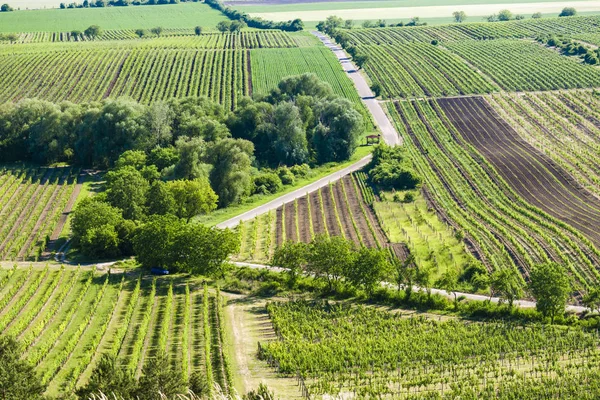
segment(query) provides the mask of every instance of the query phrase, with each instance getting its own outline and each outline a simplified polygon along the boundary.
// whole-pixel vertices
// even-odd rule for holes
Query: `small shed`
[[[377,135],[370,135],[366,136],[366,145],[379,144],[380,142],[380,136],[379,134]]]

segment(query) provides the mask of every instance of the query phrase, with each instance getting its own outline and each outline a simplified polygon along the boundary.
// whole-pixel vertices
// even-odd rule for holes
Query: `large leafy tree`
[[[387,276],[390,270],[387,253],[379,249],[372,249],[365,247],[361,247],[356,255],[354,260],[347,275],[350,282],[357,287],[362,287],[369,297],[379,285],[382,280]]]
[[[173,209],[176,216],[184,219],[188,222],[195,216],[201,214],[206,214],[214,210],[217,206],[218,197],[211,187],[207,179],[198,179],[194,180],[180,180],[168,182],[167,187],[172,196],[174,205]]]
[[[276,248],[270,263],[272,266],[282,268],[286,270],[288,274],[288,285],[291,287],[295,286],[299,275],[302,273],[306,263],[308,247],[305,243],[299,242],[286,241],[283,245]]]
[[[240,242],[238,234],[228,229],[223,230],[215,228],[210,228],[200,224],[187,224],[178,233],[174,241],[172,248],[172,252],[176,255],[174,264],[177,270],[203,275],[222,275],[224,263],[230,255],[239,251]]]
[[[161,266],[168,267],[173,266],[175,257],[174,252],[174,242],[183,229],[185,224],[179,219],[172,215],[156,215],[149,217],[147,222],[137,229],[133,239],[133,247],[138,261],[143,265],[147,267]]]
[[[252,143],[248,141],[240,139],[224,139],[210,145],[206,153],[206,161],[211,164],[213,168],[210,173],[210,183],[219,198],[219,206],[224,207],[239,202],[250,193],[252,187],[251,170],[254,147]]]
[[[348,272],[351,268],[354,261],[354,249],[352,244],[343,238],[336,236],[331,237],[324,235],[317,235],[309,245],[309,251],[307,257],[306,270],[317,278],[326,282],[328,290],[332,290],[337,287],[339,282]]]
[[[313,139],[313,143],[317,154],[317,158],[320,163],[348,160],[354,152],[358,144],[358,140],[364,129],[364,125],[362,116],[353,107],[351,102],[345,99],[339,98],[331,100],[323,100],[318,103],[315,108],[315,113],[318,123],[314,130]]]
[[[536,300],[536,308],[546,317],[550,317],[552,324],[556,316],[564,311],[572,289],[571,280],[566,271],[565,267],[556,263],[546,263],[534,267],[531,272],[530,277],[530,290]]]
[[[281,103],[275,109],[273,115],[273,135],[271,139],[272,147],[272,155],[273,159],[271,163],[276,165],[282,163],[288,165],[302,164],[308,161],[308,146],[305,132],[298,108],[293,103]]]
[[[501,300],[506,300],[510,308],[512,308],[514,301],[522,297],[524,293],[523,289],[524,285],[522,278],[516,269],[510,268],[505,268],[495,271],[492,275],[490,280],[491,296],[495,295],[499,296]]]
[[[145,213],[146,198],[149,188],[149,183],[138,170],[131,166],[127,166],[106,173],[106,199],[114,206],[120,208],[123,212],[123,217],[127,219],[138,220],[142,218]]]
[[[73,234],[73,238],[76,243],[91,229],[100,227],[105,225],[116,226],[122,223],[123,219],[121,210],[106,203],[93,199],[84,199],[79,203],[74,212],[71,222],[71,229]]]
[[[7,400],[21,400],[25,399],[36,400],[42,400],[46,387],[42,384],[36,375],[33,366],[21,358],[23,352],[18,342],[9,337],[0,337],[0,399]]]

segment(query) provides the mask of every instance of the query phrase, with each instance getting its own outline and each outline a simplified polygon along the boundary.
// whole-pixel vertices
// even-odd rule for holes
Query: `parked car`
[[[157,267],[153,267],[155,268],[151,268],[151,274],[156,275],[169,275],[169,271],[163,268]]]

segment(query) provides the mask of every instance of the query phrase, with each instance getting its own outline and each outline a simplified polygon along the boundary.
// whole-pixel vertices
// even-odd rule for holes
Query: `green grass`
[[[313,169],[306,178],[297,180],[294,185],[285,187],[284,191],[269,195],[254,195],[241,204],[218,210],[208,215],[198,217],[195,221],[208,225],[215,225],[273,200],[279,197],[309,184],[350,165],[364,157],[371,152],[372,147],[359,147],[351,159],[346,162],[337,164],[333,163],[326,164]]]
[[[451,267],[461,271],[472,258],[466,251],[464,244],[455,237],[453,231],[439,219],[434,211],[429,210],[426,202],[422,195],[418,194],[414,202],[407,204],[390,201],[378,201],[373,204],[374,209],[391,242],[396,243],[406,242],[419,267],[433,270],[434,281]],[[393,194],[387,193],[387,197],[391,199]]]
[[[206,30],[214,30],[218,22],[227,19],[223,14],[202,3],[183,3],[171,5],[138,6],[77,9],[57,9],[18,11],[0,14],[0,32],[34,32],[83,30],[92,25],[98,25],[103,29],[133,29],[142,28],[147,29],[157,26],[165,28],[192,28],[199,25]]]

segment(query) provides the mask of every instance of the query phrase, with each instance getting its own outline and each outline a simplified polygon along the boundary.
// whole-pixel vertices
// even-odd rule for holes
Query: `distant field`
[[[293,3],[289,2],[285,3],[279,0],[268,0],[262,1],[251,0],[247,1],[239,1],[225,2],[236,9],[250,13],[267,13],[297,11],[345,10],[354,9],[371,9],[384,8],[407,7],[451,6],[489,4],[501,2],[508,4],[520,4],[523,2],[516,0],[424,0],[419,1],[413,0],[385,0],[363,1],[343,1],[301,2]],[[559,2],[558,0],[530,0],[526,3]],[[242,3],[252,3],[245,5]]]
[[[199,3],[188,3],[169,5],[116,7],[85,9],[70,9],[34,10],[5,13],[0,13],[0,32],[37,32],[83,30],[94,23],[102,28],[114,30],[143,28],[147,29],[157,26],[165,28],[192,28],[199,25],[208,30],[213,30],[218,22],[227,19],[224,15],[206,5]]]
[[[384,19],[411,18],[417,16],[424,18],[450,17],[453,12],[458,10],[465,11],[468,16],[484,16],[496,13],[503,9],[509,9],[516,14],[530,15],[537,12],[558,14],[566,4],[557,2],[517,3],[489,2],[484,4],[431,5],[427,6],[401,7],[370,8],[361,8],[341,9],[336,6],[329,9],[309,10],[300,9],[276,12],[272,10],[261,12],[250,10],[250,15],[270,20],[283,21],[299,18],[305,21],[315,21],[322,20],[331,15],[336,15],[344,19]],[[579,1],[567,3],[583,12],[600,11],[600,1]]]
[[[316,74],[331,85],[335,93],[360,103],[360,100],[352,83],[343,71],[339,63],[330,50],[324,47],[317,47],[313,48],[277,49],[263,49],[251,50],[253,92],[264,94],[275,88],[281,79],[288,76],[311,72]]]

